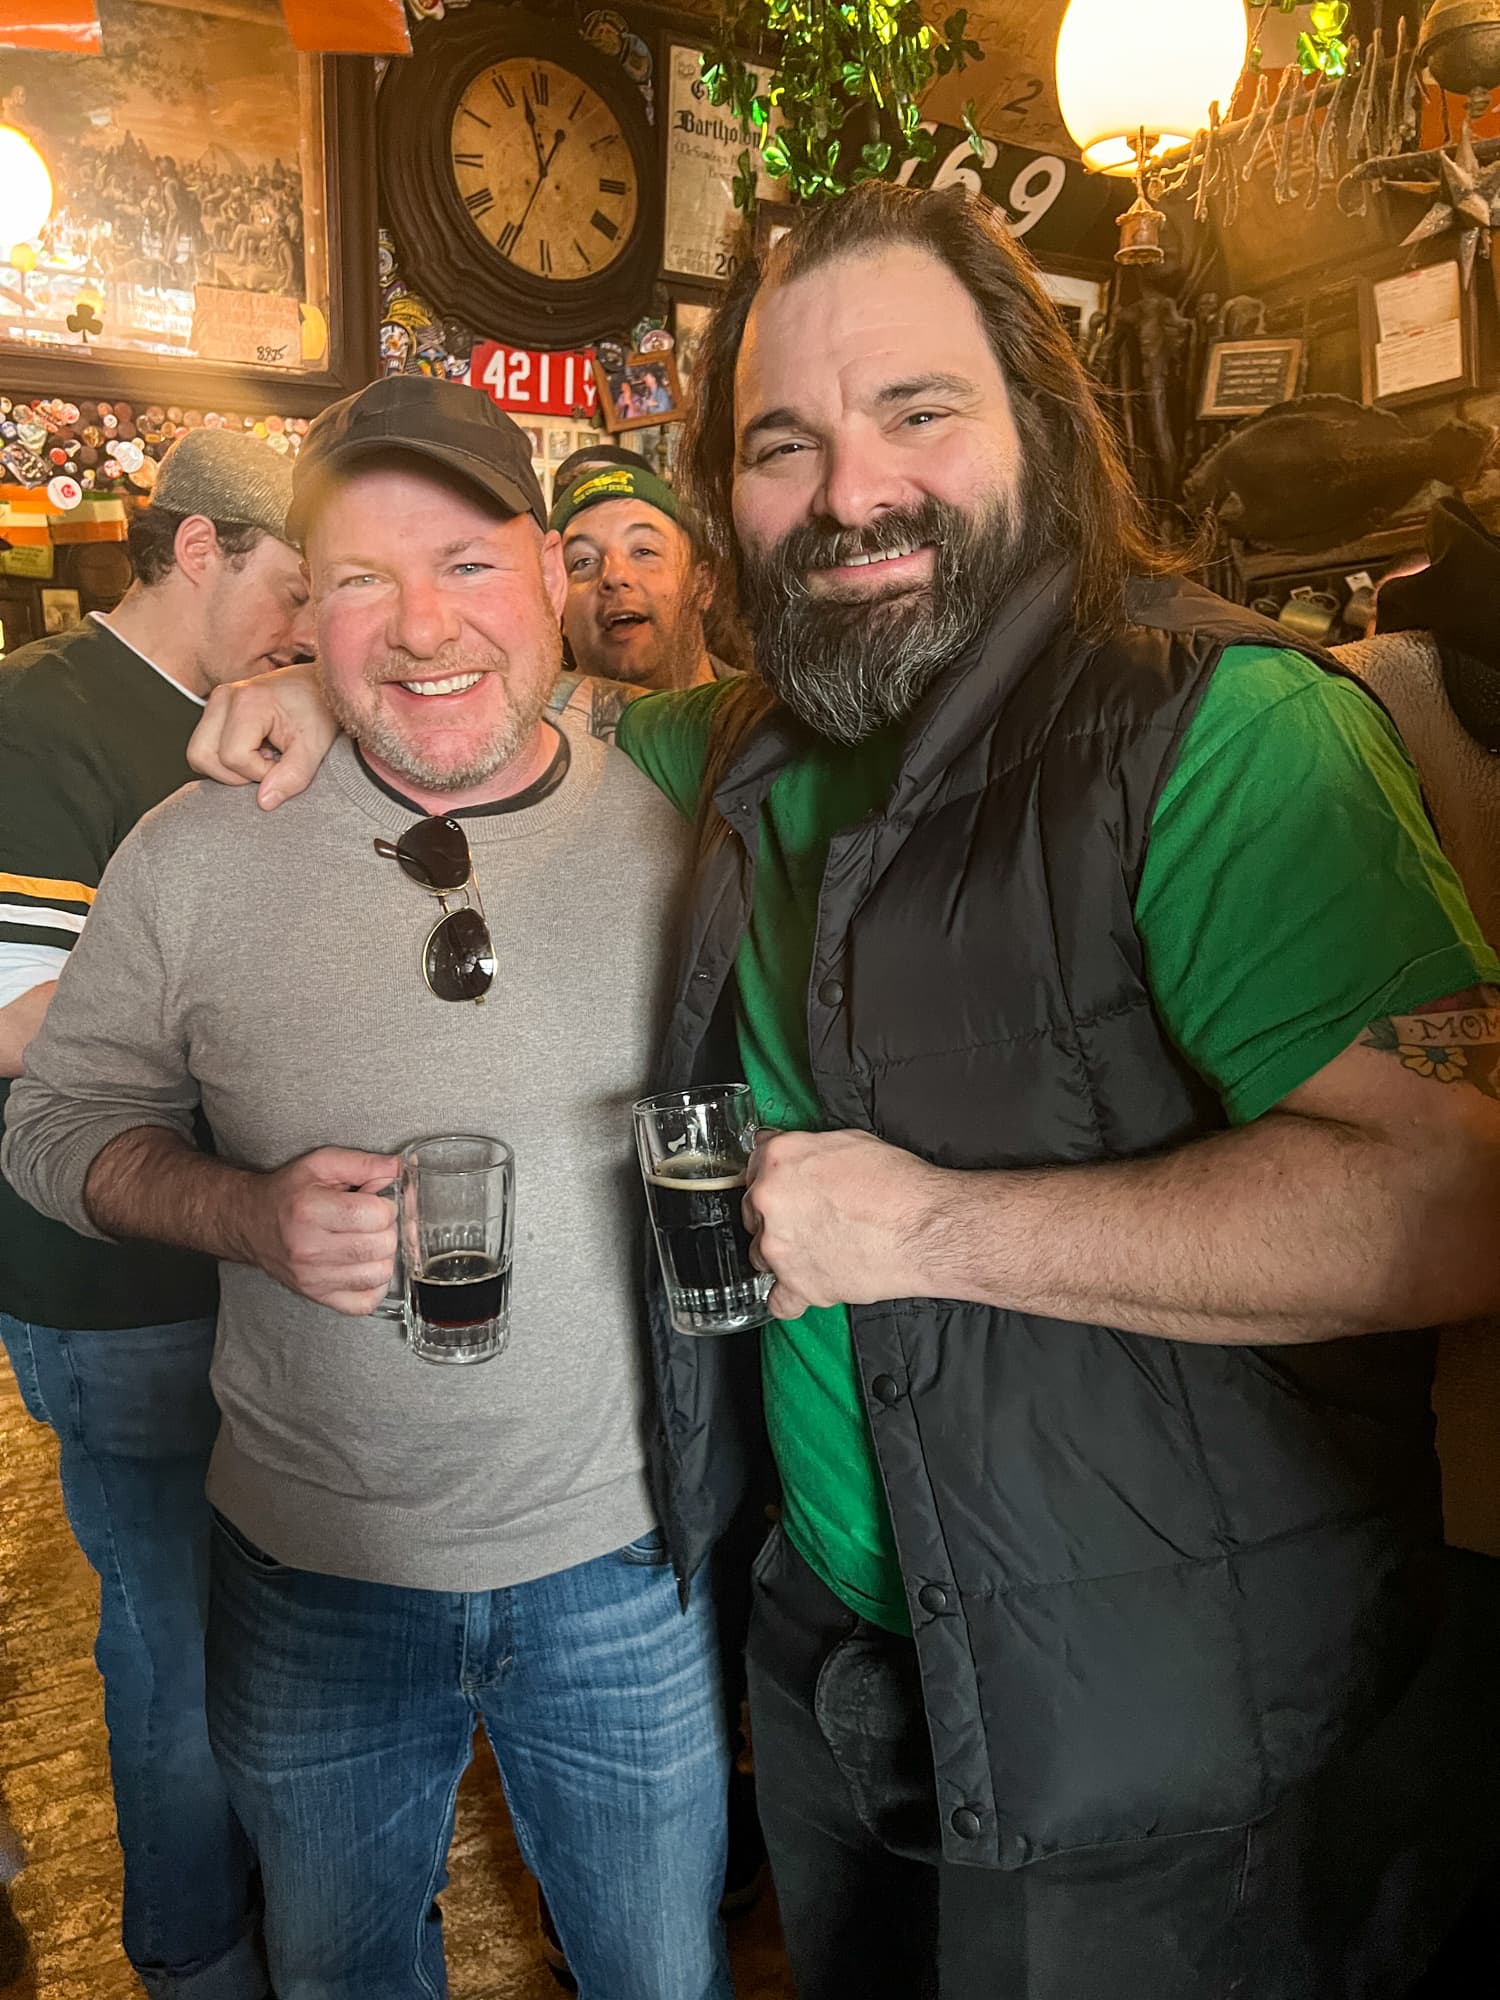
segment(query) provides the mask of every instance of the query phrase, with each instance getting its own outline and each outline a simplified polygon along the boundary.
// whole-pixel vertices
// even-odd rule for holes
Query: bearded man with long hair
[[[1394,730],[1358,690],[1255,618],[1179,579],[1153,545],[1097,401],[1023,254],[977,203],[874,186],[821,208],[733,284],[698,354],[686,484],[739,584],[760,678],[626,718],[623,746],[700,821],[695,953],[668,1044],[674,1082],[702,1069],[714,988],[729,964],[738,1053],[767,1123],[746,1206],[779,1319],[761,1342],[765,1413],[783,1488],[783,1519],[758,1563],[749,1653],[761,1806],[800,1992],[807,1996],[1324,2000],[1404,1994],[1478,1866],[1461,1810],[1438,1835],[1442,1790],[1409,1774],[1448,1772],[1476,1741],[1440,1710],[1442,1569],[1424,1337],[1414,1332],[1495,1296],[1497,1265],[1479,1203],[1496,1190],[1500,1045],[1493,962],[1436,845]]]
[[[685,1339],[653,1309],[660,1420],[681,1475],[664,1530],[686,1573],[736,1507],[767,1435],[780,1479],[781,1518],[756,1563],[748,1654],[759,1801],[802,2000],[1395,2000],[1417,1980],[1484,1862],[1473,1826],[1498,1768],[1469,1591],[1447,1592],[1424,1329],[1500,1304],[1500,974],[1426,820],[1411,767],[1386,716],[1329,661],[1177,575],[1153,548],[1093,391],[1026,255],[980,203],[873,184],[817,208],[733,281],[698,354],[685,483],[711,538],[736,571],[760,674],[632,704],[617,742],[699,825],[698,866],[661,1083],[747,1077],[764,1125],[745,1203],[774,1318],[758,1338]],[[239,723],[284,751],[273,786],[287,793],[326,740],[298,691],[252,691]]]

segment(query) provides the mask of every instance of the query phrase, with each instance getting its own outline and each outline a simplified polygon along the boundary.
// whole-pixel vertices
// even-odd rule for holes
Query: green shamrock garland
[[[982,58],[982,47],[966,35],[967,9],[959,9],[939,27],[927,23],[916,0],[727,0],[704,64],[703,81],[713,104],[731,107],[739,123],[765,133],[758,160],[748,147],[740,156],[734,186],[735,206],[748,215],[754,208],[758,165],[803,201],[843,192],[855,183],[897,172],[905,161],[931,159],[935,142],[922,130],[918,99],[932,80]],[[738,51],[769,46],[772,73],[765,87]],[[962,114],[975,154],[983,158],[983,147],[968,105]]]

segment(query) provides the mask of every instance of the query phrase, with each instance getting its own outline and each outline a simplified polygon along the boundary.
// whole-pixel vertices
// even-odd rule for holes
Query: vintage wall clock
[[[586,340],[605,326],[627,324],[649,304],[661,254],[657,146],[637,86],[568,27],[511,8],[464,21],[445,20],[416,35],[413,56],[389,64],[378,103],[382,210],[396,237],[403,271],[440,314],[456,316],[473,329],[526,347],[567,346]]]

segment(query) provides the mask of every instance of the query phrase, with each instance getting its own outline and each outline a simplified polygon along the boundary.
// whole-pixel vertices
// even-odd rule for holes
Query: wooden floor
[[[61,1508],[52,1435],[26,1418],[9,1367],[0,1356],[0,1789],[29,1851],[30,1863],[12,1887],[12,1902],[32,1942],[33,1966],[0,2000],[130,2000],[141,1991],[119,1947],[120,1862],[109,1795],[101,1695],[90,1652],[98,1603],[94,1579],[70,1537]],[[535,1935],[534,1894],[517,1854],[493,1762],[482,1745],[461,1791],[444,1908],[452,2000],[556,2000],[559,1990],[542,1964]],[[792,2000],[769,1894],[756,1911],[731,1930],[738,2000]]]

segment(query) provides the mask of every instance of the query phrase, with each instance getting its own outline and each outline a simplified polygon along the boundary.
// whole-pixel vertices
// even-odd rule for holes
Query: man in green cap
[[[210,1515],[203,1482],[220,1417],[208,1384],[218,1290],[212,1261],[152,1245],[92,1242],[36,1212],[0,1180],[0,1331],[29,1413],[57,1431],[64,1498],[72,1530],[101,1581],[98,1641],[124,1877],[123,1945],[149,1994],[181,2000],[261,2000],[265,1986],[251,1858],[208,1744],[203,1695],[203,1644]],[[213,686],[303,656],[313,632],[300,557],[285,537],[292,476],[288,462],[246,434],[201,430],[188,433],[164,459],[151,502],[130,524],[129,546],[136,579],[118,607],[18,650],[0,668],[0,1111],[87,919],[107,862],[138,820],[192,777],[185,749]]]
[[[714,597],[713,573],[681,496],[641,458],[618,447],[598,447],[581,452],[558,468],[549,526],[562,535],[569,590],[561,620],[577,673],[627,685],[641,692],[697,686],[728,676],[733,670],[710,653],[703,624]],[[573,689],[564,676],[565,700]]]

